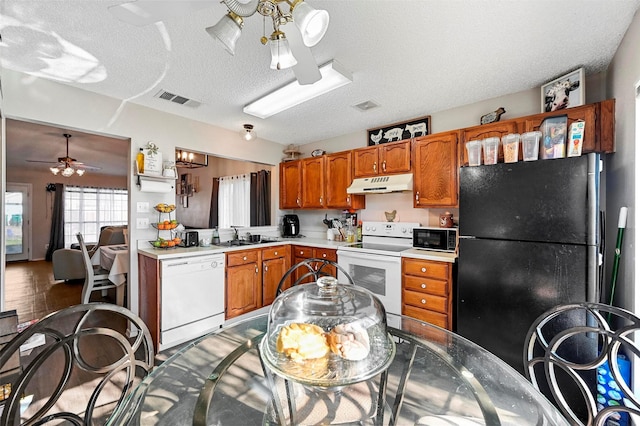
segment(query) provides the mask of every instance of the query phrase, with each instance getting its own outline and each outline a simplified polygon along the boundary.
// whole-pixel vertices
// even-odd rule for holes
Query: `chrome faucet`
[[[230,226],[234,231],[234,235],[233,240],[235,241],[239,240],[238,231],[238,226],[232,226],[234,225]]]

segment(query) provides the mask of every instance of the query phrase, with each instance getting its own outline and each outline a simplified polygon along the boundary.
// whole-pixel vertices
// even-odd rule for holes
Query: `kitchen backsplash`
[[[366,204],[367,208],[357,211],[359,221],[386,221],[385,212],[396,210],[395,222],[417,222],[424,226],[439,226],[439,215],[447,211],[453,213],[454,225],[458,226],[458,208],[429,209],[412,207],[413,201],[411,192],[399,192],[383,194],[366,194]],[[342,211],[338,210],[289,210],[280,212],[284,214],[292,213],[298,215],[300,221],[301,235],[312,238],[326,238],[326,232],[327,226],[322,222],[326,214],[329,219],[342,217]],[[277,219],[279,225],[282,219],[281,214]]]

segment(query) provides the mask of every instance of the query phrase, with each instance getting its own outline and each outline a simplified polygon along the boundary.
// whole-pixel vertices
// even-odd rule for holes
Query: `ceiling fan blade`
[[[52,161],[36,160],[32,160],[26,159],[25,162],[37,163],[52,164],[60,164],[60,162]]]
[[[315,83],[321,79],[321,74],[311,51],[311,49],[304,45],[300,32],[294,24],[289,24],[285,32],[290,47],[293,54],[297,61],[297,64],[292,67],[292,69],[300,85],[307,85]]]
[[[108,9],[115,17],[124,22],[137,26],[143,26],[168,19],[176,15],[198,10],[211,5],[211,0],[136,0],[108,7]]]

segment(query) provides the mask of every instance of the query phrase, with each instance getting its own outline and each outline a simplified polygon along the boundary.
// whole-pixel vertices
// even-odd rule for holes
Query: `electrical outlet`
[[[137,202],[137,213],[148,213],[149,211],[149,202]]]
[[[145,217],[141,217],[136,219],[136,228],[139,229],[145,229],[149,227],[149,219]]]

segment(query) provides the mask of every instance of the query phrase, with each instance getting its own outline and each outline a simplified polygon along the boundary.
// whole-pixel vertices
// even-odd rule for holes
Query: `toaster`
[[[182,237],[181,241],[179,244],[180,246],[185,247],[191,247],[198,246],[199,236],[198,232],[194,231],[184,231]]]

